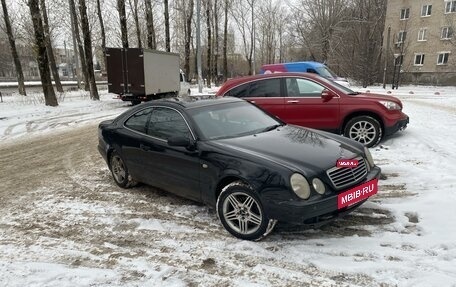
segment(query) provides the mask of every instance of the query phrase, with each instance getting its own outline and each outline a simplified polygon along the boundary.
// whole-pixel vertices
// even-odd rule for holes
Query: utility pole
[[[385,51],[385,59],[383,75],[383,89],[387,88],[386,87],[386,79],[387,71],[388,57],[390,45],[390,39],[391,27],[388,27],[387,36],[387,41]]]
[[[197,51],[197,63],[198,83],[198,89],[199,93],[202,93],[202,78],[201,59],[201,40],[200,36],[201,30],[201,18],[200,14],[201,8],[201,0],[197,0],[197,24],[196,31]]]

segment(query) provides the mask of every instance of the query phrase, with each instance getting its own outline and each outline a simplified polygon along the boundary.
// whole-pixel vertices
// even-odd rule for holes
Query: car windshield
[[[337,75],[332,71],[328,68],[323,66],[324,67],[317,67],[316,70],[318,73],[320,75],[324,77],[334,79],[332,78],[337,78]]]
[[[229,103],[218,105],[209,106],[192,109],[191,108],[190,113],[199,129],[205,139],[217,139],[237,137],[270,131],[284,124],[270,116],[252,104],[245,102],[237,102],[235,103]]]
[[[330,79],[324,78],[325,77],[320,77],[321,80],[327,83],[329,83],[333,86],[334,86],[339,90],[348,95],[357,95],[361,93],[357,92],[356,92],[347,87],[340,84]]]

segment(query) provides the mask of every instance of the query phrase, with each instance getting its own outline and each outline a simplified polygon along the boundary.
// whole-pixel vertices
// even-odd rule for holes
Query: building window
[[[447,40],[452,38],[452,34],[453,32],[451,27],[443,27],[441,33],[441,39],[446,40]]]
[[[405,31],[399,31],[397,41],[396,43],[404,43],[404,42],[406,38],[407,32]]]
[[[431,15],[432,5],[424,5],[422,6],[421,17],[431,16],[429,15]]]
[[[437,63],[437,65],[444,65],[448,64],[448,60],[450,52],[442,52],[438,54]]]
[[[456,1],[445,1],[445,13],[452,13],[456,12]]]
[[[403,8],[402,10],[401,8],[400,16],[400,20],[404,20],[409,19],[410,9],[408,8]],[[456,2],[455,0],[454,2]]]
[[[418,41],[426,41],[427,39],[427,28],[421,28],[418,33]]]
[[[415,54],[415,58],[414,65],[417,66],[422,66],[424,65],[424,61],[425,55],[423,54]]]

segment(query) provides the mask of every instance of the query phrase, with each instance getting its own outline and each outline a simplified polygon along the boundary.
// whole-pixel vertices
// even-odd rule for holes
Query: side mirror
[[[323,90],[321,94],[321,98],[322,98],[324,102],[328,102],[329,101],[336,96],[335,93],[329,90],[325,89],[326,90]]]
[[[195,150],[195,146],[194,142],[187,137],[181,136],[173,136],[168,139],[167,143],[171,146],[184,147],[188,149],[189,150]]]

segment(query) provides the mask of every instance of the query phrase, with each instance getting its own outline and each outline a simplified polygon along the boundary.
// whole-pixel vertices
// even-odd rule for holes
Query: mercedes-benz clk
[[[331,133],[286,124],[247,101],[227,97],[218,99],[187,102],[172,100],[151,101],[134,107],[113,120],[101,122],[99,126],[99,151],[107,163],[117,185],[124,188],[131,187],[140,182],[168,191],[192,200],[202,202],[214,208],[222,224],[229,233],[241,239],[258,240],[271,232],[277,222],[318,225],[352,211],[377,192],[377,182],[381,169],[375,165],[368,149],[358,142]]]

